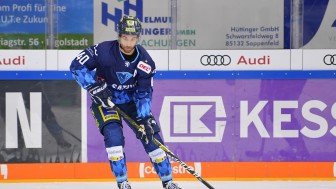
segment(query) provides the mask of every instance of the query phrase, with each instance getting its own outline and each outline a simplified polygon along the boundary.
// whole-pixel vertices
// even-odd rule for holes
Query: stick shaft
[[[196,178],[210,189],[216,189],[212,186],[206,181],[197,173],[185,163],[181,160],[172,152],[164,145],[157,140],[158,139],[153,138],[153,142],[160,148],[164,151],[172,158],[177,162],[186,170]],[[140,127],[135,121],[124,112],[117,106],[115,105],[114,107],[125,120],[126,120],[133,126],[137,129],[141,128]]]

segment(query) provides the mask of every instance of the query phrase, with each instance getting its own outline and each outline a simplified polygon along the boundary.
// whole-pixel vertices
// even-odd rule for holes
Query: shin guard
[[[111,168],[113,173],[116,178],[117,182],[122,182],[127,180],[128,179],[126,163],[124,156],[123,147],[121,146],[114,146],[116,147],[112,147],[106,148],[107,153]]]
[[[161,149],[159,148],[151,152],[149,152],[149,155],[151,159],[153,165],[158,175],[163,182],[165,182],[171,180],[172,180],[172,170],[171,165],[167,156],[166,157],[166,153]]]

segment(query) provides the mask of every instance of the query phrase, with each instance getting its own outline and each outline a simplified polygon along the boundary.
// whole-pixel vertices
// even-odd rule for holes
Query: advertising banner
[[[198,79],[194,80],[184,79],[176,79],[172,80],[156,80],[154,83],[153,112],[161,127],[161,134],[167,146],[184,161],[199,162],[246,162],[253,161],[276,162],[335,162],[336,149],[333,145],[336,141],[336,119],[335,110],[336,106],[335,81],[324,79],[243,79],[236,80],[232,79],[225,80],[221,79]],[[107,156],[104,147],[103,138],[100,134],[91,115],[88,110],[88,162],[107,161]],[[125,151],[128,161],[144,162],[149,160],[140,143],[125,123],[124,127],[126,144]]]
[[[193,71],[239,71],[259,71],[282,70],[335,70],[336,63],[335,60],[335,49],[282,49],[264,50],[261,49],[257,50],[148,50],[148,52],[155,62],[158,71],[176,70]],[[72,61],[82,50],[53,50],[0,50],[0,70],[14,70],[18,71],[29,70],[50,70],[69,71],[69,67]]]
[[[33,80],[0,80],[0,164],[17,163],[58,163],[81,162],[81,109],[80,88],[74,81],[58,80],[49,81]]]
[[[202,0],[192,0],[176,1],[164,0],[158,1],[154,0],[116,1],[99,0],[94,2],[94,42],[97,43],[102,41],[116,39],[117,35],[116,25],[124,14],[130,14],[138,17],[143,25],[143,30],[140,44],[149,49],[256,49],[275,49],[283,48],[284,34],[284,2],[275,0],[254,0],[253,2],[248,0],[211,0],[206,3]]]
[[[93,38],[93,10],[93,4],[92,0],[73,1],[61,0],[54,1],[36,0],[32,1],[28,0],[2,0],[0,4],[0,49],[43,49],[48,47],[48,39],[54,43],[53,48],[62,49],[82,49],[92,44]]]
[[[0,50],[0,70],[45,70],[46,68],[46,61],[45,63],[46,57],[46,52],[43,50]]]
[[[302,51],[303,53],[303,59],[302,63],[303,67],[303,70],[336,70],[336,49],[306,49]]]
[[[309,0],[282,1],[270,0],[256,0],[252,2],[247,0],[210,0],[205,5],[203,0],[191,0],[177,1],[165,0],[161,1],[149,0],[137,0],[131,1],[127,0],[115,1],[100,0],[96,1],[88,0],[79,1],[55,0],[48,1],[40,0],[31,1],[27,0],[2,0],[0,6],[0,48],[5,49],[42,49],[51,46],[58,49],[81,49],[98,42],[117,38],[116,25],[123,14],[137,15],[143,23],[143,30],[140,42],[145,48],[153,50],[158,49],[267,49],[298,48],[302,46],[307,49],[325,48],[330,49],[335,47],[335,37],[336,19],[333,11],[336,6],[335,1],[323,0],[319,1]],[[93,40],[93,29],[95,35]]]
[[[332,0],[322,0],[318,1],[310,0],[309,1],[305,0],[306,1],[300,0],[302,1],[303,17],[303,47],[306,49],[335,49],[336,45],[336,16],[335,12],[336,8],[336,1]]]
[[[181,50],[181,64],[180,69],[183,70],[290,70],[291,60],[290,50]]]

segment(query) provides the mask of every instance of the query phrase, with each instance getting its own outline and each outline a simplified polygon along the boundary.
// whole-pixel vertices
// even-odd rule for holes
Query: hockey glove
[[[106,82],[102,81],[97,81],[97,82],[89,87],[88,88],[87,90],[91,96],[92,100],[97,104],[101,105],[105,108],[109,107],[109,100],[111,103],[111,97],[112,93],[107,87],[107,86]]]
[[[147,145],[151,140],[152,142],[154,133],[153,127],[156,123],[154,119],[150,117],[148,118],[138,120],[140,127],[137,132],[136,135],[137,138],[141,140],[144,140],[146,143]]]

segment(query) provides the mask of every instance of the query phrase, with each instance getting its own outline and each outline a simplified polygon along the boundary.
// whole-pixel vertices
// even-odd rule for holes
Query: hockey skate
[[[127,182],[129,181],[125,181],[121,183],[118,183],[118,188],[121,189],[131,189],[131,185]]]
[[[172,181],[168,181],[167,183],[164,183],[164,187],[165,185],[164,189],[183,189],[181,188],[180,188],[177,184]]]

